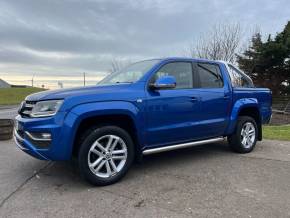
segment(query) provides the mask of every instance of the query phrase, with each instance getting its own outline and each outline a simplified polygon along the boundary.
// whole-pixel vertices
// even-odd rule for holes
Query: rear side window
[[[229,72],[231,80],[232,86],[235,87],[247,87],[249,88],[254,87],[252,80],[246,76],[241,72],[237,69],[231,65],[227,65],[229,66]]]
[[[199,77],[200,87],[203,88],[219,88],[223,87],[223,82],[221,73],[219,68],[218,65],[214,64],[204,63],[197,63],[197,69]]]
[[[192,88],[193,86],[193,80],[192,67],[191,63],[187,62],[172,62],[174,63],[169,63],[160,68],[153,78],[153,81],[155,81],[159,78],[163,76],[174,76],[176,80],[176,88],[179,89],[185,89]]]

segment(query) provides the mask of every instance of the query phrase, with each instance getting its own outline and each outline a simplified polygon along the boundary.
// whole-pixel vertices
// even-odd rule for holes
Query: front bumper
[[[14,139],[17,145],[21,150],[34,157],[43,160],[69,160],[71,157],[71,153],[73,145],[73,138],[74,133],[72,130],[72,126],[76,117],[73,113],[58,112],[55,116],[51,117],[43,118],[24,118],[19,115],[15,118],[16,126],[14,130]],[[51,133],[51,139],[46,146],[40,147],[36,141],[33,141],[29,135],[29,133]]]
[[[42,152],[38,151],[34,145],[29,141],[23,137],[19,135],[16,129],[15,128],[13,132],[14,136],[14,140],[18,147],[23,151],[36,158],[44,160],[49,160],[47,156],[42,155]]]

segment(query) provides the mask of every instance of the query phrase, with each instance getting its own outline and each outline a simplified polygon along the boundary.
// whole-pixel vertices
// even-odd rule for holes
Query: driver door
[[[199,91],[194,87],[197,87],[197,83],[196,76],[193,71],[192,62],[171,62],[163,65],[154,75],[151,82],[153,82],[160,77],[169,75],[175,77],[176,81],[176,88],[172,89],[162,90],[163,89],[157,90],[147,89],[146,112],[146,147],[157,147],[163,145],[179,143],[180,142],[191,141],[198,138],[198,124],[200,113],[200,100]]]

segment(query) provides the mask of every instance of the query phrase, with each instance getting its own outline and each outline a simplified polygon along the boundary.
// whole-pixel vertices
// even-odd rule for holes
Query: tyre
[[[78,154],[78,163],[81,175],[85,180],[94,185],[100,186],[109,185],[114,183],[118,181],[126,174],[132,163],[134,158],[134,147],[133,142],[129,134],[124,130],[116,126],[104,126],[102,127],[97,127],[90,129],[84,133],[84,137],[82,140]]]
[[[247,153],[251,152],[254,148],[256,144],[258,136],[258,130],[256,122],[253,118],[246,116],[242,116],[238,118],[237,125],[234,133],[230,136],[228,136],[228,141],[230,146],[235,152],[242,153]]]

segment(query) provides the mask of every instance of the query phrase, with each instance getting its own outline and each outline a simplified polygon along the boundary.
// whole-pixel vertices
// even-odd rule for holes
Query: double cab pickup
[[[262,124],[268,123],[271,117],[271,109],[272,99],[270,90],[265,88],[256,88],[249,76],[231,64],[220,61],[214,61],[184,58],[167,58],[141,61],[133,64],[117,72],[110,74],[95,86],[45,91],[28,96],[21,104],[16,121],[14,133],[15,142],[21,150],[39,159],[56,161],[63,160],[77,160],[81,175],[89,182],[95,185],[107,185],[117,182],[126,174],[135,159],[139,160],[142,156],[191,146],[218,142],[227,138],[229,146],[235,151],[241,153],[251,152],[254,148],[257,141],[262,140]]]

